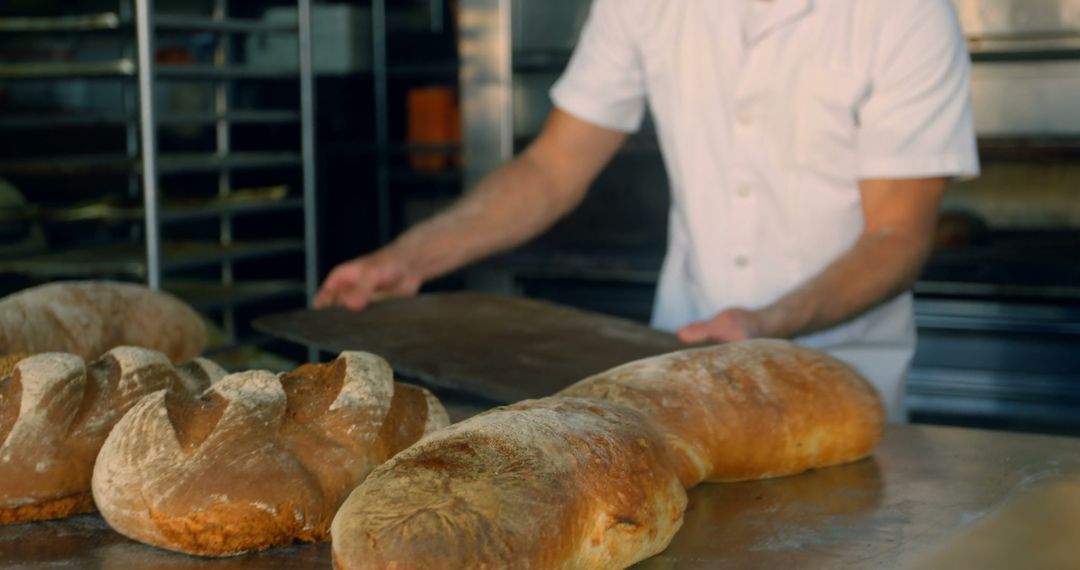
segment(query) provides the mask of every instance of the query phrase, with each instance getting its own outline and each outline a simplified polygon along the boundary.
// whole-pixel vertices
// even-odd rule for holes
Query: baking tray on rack
[[[108,244],[99,246],[85,247],[19,258],[0,260],[0,273],[15,273],[41,278],[82,277],[98,277],[102,275],[123,275],[144,277],[146,270],[146,249],[140,244]],[[301,240],[286,240],[235,243],[227,246],[206,242],[168,242],[162,245],[162,269],[168,271],[185,269],[227,261],[261,258],[303,252],[305,243]]]

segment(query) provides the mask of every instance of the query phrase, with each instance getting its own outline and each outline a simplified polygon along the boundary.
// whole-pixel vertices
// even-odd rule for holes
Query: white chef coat
[[[669,331],[734,306],[762,308],[816,275],[855,244],[863,225],[858,180],[976,175],[979,170],[969,98],[969,60],[951,3],[947,0],[775,0],[752,11],[748,0],[596,0],[571,62],[551,93],[556,107],[593,124],[628,132],[639,129],[647,105],[652,113],[670,179],[672,198],[668,249],[657,293],[653,325]],[[832,354],[854,366],[878,388],[893,421],[903,421],[903,385],[915,344],[911,294],[904,294],[852,322],[796,340]]]

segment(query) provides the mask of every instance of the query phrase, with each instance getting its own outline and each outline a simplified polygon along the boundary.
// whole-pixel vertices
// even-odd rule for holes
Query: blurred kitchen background
[[[587,0],[360,0],[322,3],[305,0],[4,0],[0,5],[0,294],[56,279],[111,278],[151,283],[179,295],[204,313],[216,332],[212,356],[233,367],[287,367],[307,354],[255,334],[249,323],[257,315],[303,306],[324,274],[335,264],[385,243],[407,226],[442,207],[537,133],[550,106],[547,91],[566,64],[590,5]],[[977,180],[955,182],[945,200],[934,256],[916,290],[920,340],[907,398],[915,421],[1080,435],[1080,0],[955,0],[974,60],[973,95],[984,175]],[[431,290],[469,287],[523,294],[647,322],[666,237],[668,179],[648,124],[606,170],[578,211],[534,244],[433,284]]]

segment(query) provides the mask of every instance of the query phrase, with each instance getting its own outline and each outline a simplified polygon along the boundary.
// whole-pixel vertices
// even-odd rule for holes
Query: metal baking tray
[[[146,267],[145,258],[146,252],[142,244],[110,244],[13,259],[0,260],[0,273],[15,273],[41,278],[82,277],[92,277],[104,275],[124,275],[145,277]],[[258,242],[240,243],[224,246],[214,243],[193,242],[165,243],[162,248],[162,269],[168,271],[192,268],[222,262],[276,256],[304,251],[304,242],[300,240],[270,240]]]

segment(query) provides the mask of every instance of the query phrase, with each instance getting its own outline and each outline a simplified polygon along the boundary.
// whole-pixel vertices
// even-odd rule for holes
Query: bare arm
[[[865,221],[863,232],[854,246],[815,277],[767,307],[756,311],[739,308],[726,309],[711,320],[684,326],[678,333],[683,342],[694,343],[710,340],[729,341],[758,337],[792,338],[827,329],[851,320],[913,287],[932,248],[938,205],[947,185],[944,178],[869,180],[860,181],[860,189]]]
[[[486,177],[470,192],[445,211],[407,231],[391,244],[376,252],[339,265],[328,276],[316,298],[316,306],[343,305],[352,309],[364,308],[373,297],[413,295],[424,282],[494,253],[514,247],[540,234],[579,204],[591,183],[626,139],[627,134],[593,125],[556,109],[535,141],[521,154]]]

